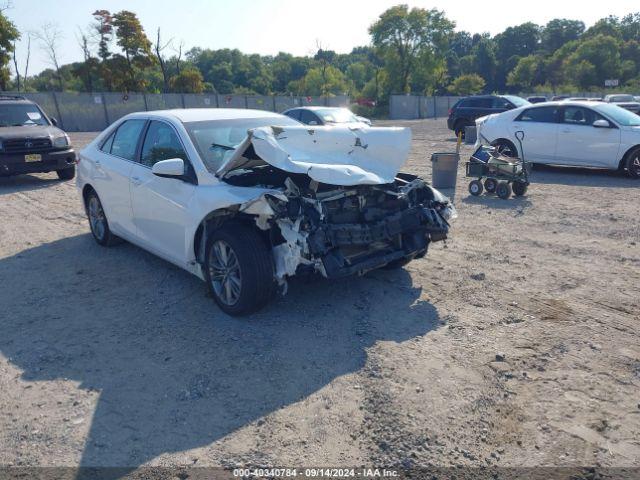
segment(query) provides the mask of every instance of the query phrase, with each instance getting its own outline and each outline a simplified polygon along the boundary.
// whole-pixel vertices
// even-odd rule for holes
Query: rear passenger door
[[[163,121],[153,120],[148,124],[140,150],[139,156],[131,171],[130,193],[136,234],[145,247],[170,261],[182,266],[187,264],[187,228],[190,223],[188,209],[190,202],[194,195],[197,182],[195,172],[186,154],[185,149],[173,126]],[[180,158],[185,162],[185,175],[183,179],[158,177],[152,173],[151,168],[157,161]]]
[[[525,159],[536,163],[552,163],[556,162],[556,152],[558,139],[559,119],[559,108],[556,106],[541,106],[526,109],[520,114],[512,124],[510,134],[513,141],[517,145],[515,133],[518,131],[523,131],[525,135],[522,142],[524,151]]]
[[[129,189],[130,175],[141,133],[145,125],[145,120],[137,119],[132,119],[124,122],[100,145],[94,161],[94,175],[92,183],[98,194],[110,226],[114,233],[129,238],[135,235],[135,228],[132,222],[132,215]]]

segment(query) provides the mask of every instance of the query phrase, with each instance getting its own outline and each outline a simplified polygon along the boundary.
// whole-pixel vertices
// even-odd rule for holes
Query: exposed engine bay
[[[303,174],[293,174],[265,165],[238,172],[225,181],[236,186],[258,186],[280,190],[281,194],[265,193],[261,198],[242,206],[240,211],[255,215],[256,226],[268,232],[273,251],[277,280],[282,284],[288,276],[314,271],[328,278],[333,278],[363,273],[396,262],[401,262],[424,256],[430,243],[446,239],[449,227],[448,220],[456,216],[455,209],[448,199],[416,176],[399,173],[392,184],[372,185],[338,186],[320,183]]]
[[[455,208],[448,198],[416,176],[397,172],[408,156],[411,142],[411,130],[404,128],[371,128],[361,129],[291,127],[265,127],[249,130],[248,135],[216,173],[221,180],[234,187],[259,189],[263,192],[251,200],[235,206],[232,215],[240,214],[254,222],[264,234],[272,249],[277,283],[286,287],[286,277],[304,273],[318,273],[327,278],[361,274],[380,267],[400,265],[425,255],[430,243],[445,240],[449,230],[449,220],[456,217]]]

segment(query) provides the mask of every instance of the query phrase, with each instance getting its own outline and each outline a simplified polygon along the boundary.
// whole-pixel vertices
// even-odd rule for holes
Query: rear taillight
[[[450,117],[453,113],[453,110],[452,108],[448,110],[448,114]]]

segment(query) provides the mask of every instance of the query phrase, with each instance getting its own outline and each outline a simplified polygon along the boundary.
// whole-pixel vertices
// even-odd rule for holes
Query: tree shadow
[[[62,183],[56,176],[55,172],[50,172],[46,177],[27,174],[4,177],[0,176],[0,196],[2,195],[25,191],[37,190],[50,187],[50,186]]]
[[[531,177],[533,183],[547,184],[570,185],[586,187],[601,187],[636,188],[640,187],[640,181],[628,177],[625,172],[621,172],[613,170],[559,166],[536,164]]]
[[[345,374],[356,372],[366,364],[366,349],[381,340],[402,342],[425,334],[440,325],[437,310],[430,303],[419,300],[422,288],[414,286],[406,270],[376,272],[367,276],[331,282],[294,282],[288,295],[253,316],[240,319],[228,317],[217,308],[200,280],[130,244],[108,249],[97,246],[88,234],[49,243],[0,260],[0,279],[11,282],[11,289],[0,290],[0,302],[3,312],[0,351],[22,371],[22,380],[36,381],[66,379],[80,381],[80,388],[100,391],[81,461],[80,467],[123,467],[129,471],[165,452],[178,452],[209,444],[285,406],[301,400]]]

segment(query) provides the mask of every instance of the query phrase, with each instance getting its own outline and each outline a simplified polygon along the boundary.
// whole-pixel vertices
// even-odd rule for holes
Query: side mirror
[[[51,122],[54,126],[58,126],[58,122],[56,118],[54,117],[50,117]]]
[[[598,119],[600,120],[596,120],[593,124],[593,127],[600,128],[609,128],[611,127],[610,123],[606,120],[602,119]]]
[[[157,176],[169,178],[182,177],[184,176],[184,161],[178,157],[173,159],[169,159],[156,162],[152,167],[152,173]]]

